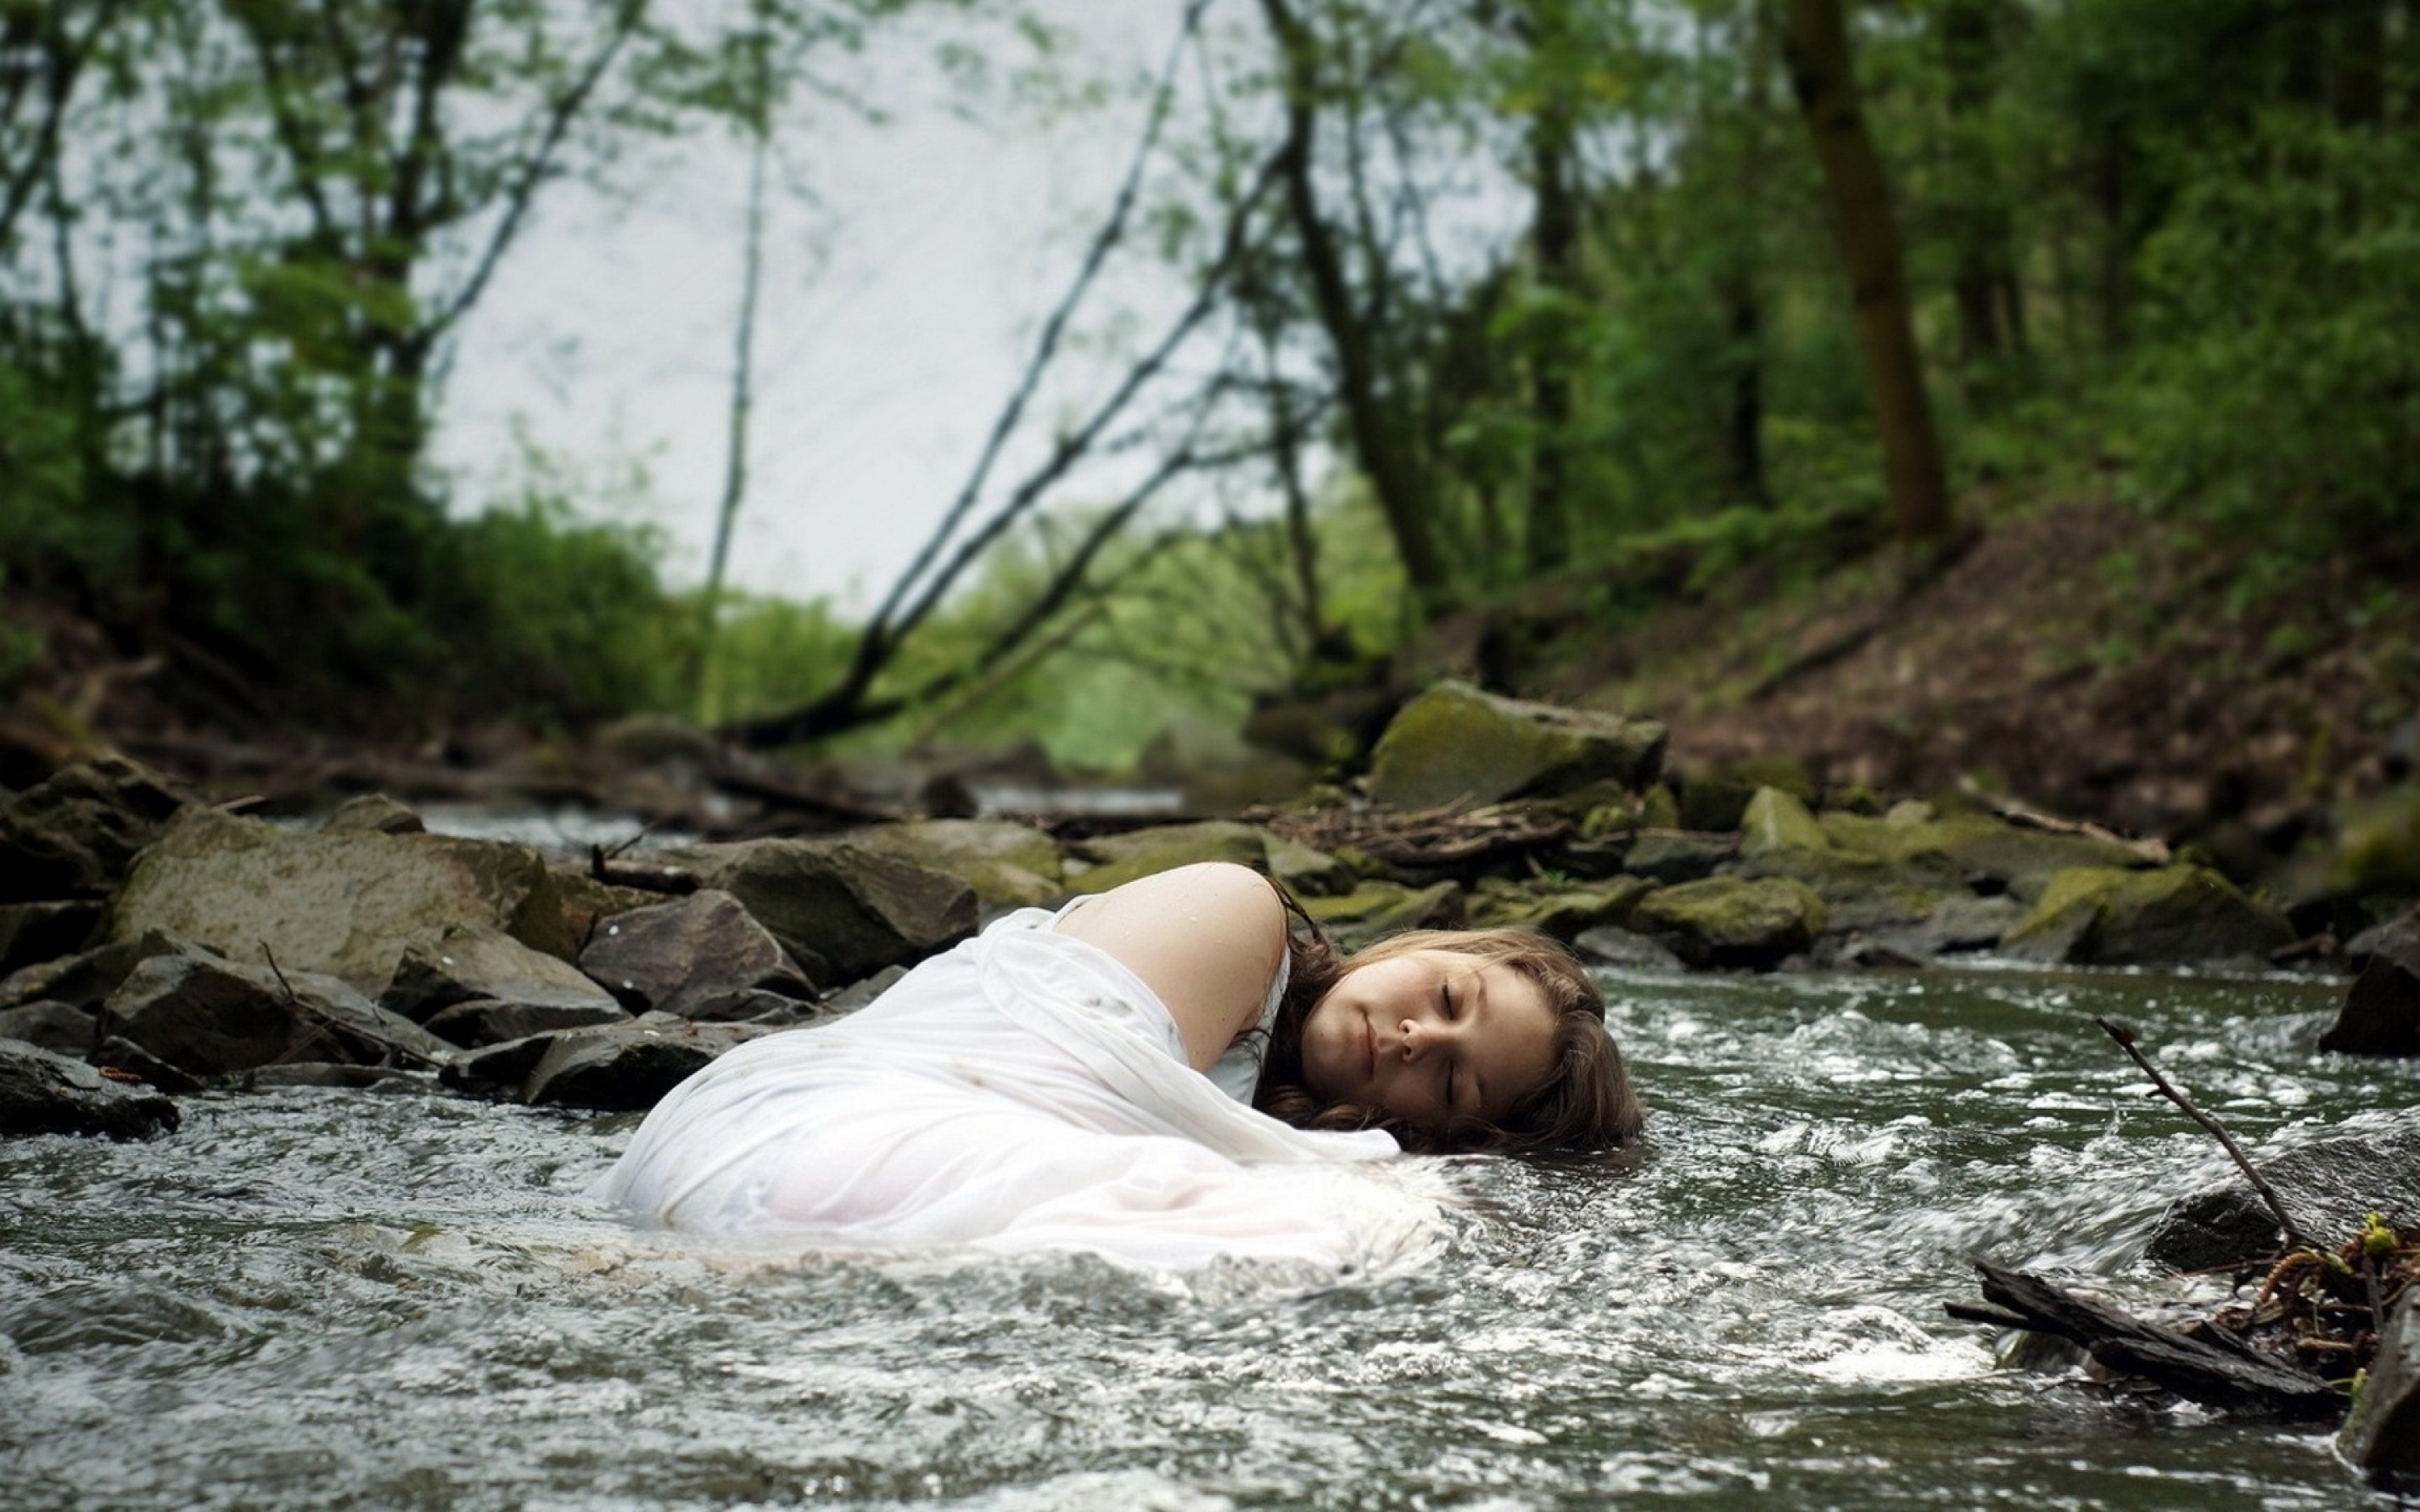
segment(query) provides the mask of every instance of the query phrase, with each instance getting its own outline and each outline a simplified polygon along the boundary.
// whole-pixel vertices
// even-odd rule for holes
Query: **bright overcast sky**
[[[882,100],[896,114],[887,126],[828,119],[784,148],[823,204],[818,213],[791,199],[777,202],[767,242],[750,493],[731,554],[734,585],[795,597],[834,594],[844,608],[865,609],[902,567],[963,480],[1044,316],[1074,274],[1085,233],[1106,208],[1141,120],[1136,101],[1044,128],[996,99],[988,121],[954,115],[934,69],[869,60],[920,85],[923,101]],[[733,333],[741,279],[746,155],[730,141],[699,141],[657,172],[638,202],[615,210],[565,185],[512,254],[471,322],[443,395],[437,456],[468,503],[495,498],[513,475],[516,427],[586,479],[583,506],[615,515],[611,480],[643,459],[653,477],[643,517],[671,537],[667,574],[677,584],[703,579],[723,473]],[[1094,67],[1155,69],[1174,38],[1180,0],[1045,0],[1035,8],[1071,29]]]

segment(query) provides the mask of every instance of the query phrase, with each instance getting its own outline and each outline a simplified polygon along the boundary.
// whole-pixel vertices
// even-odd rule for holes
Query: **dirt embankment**
[[[1869,561],[1834,571],[1799,593],[1759,594],[1745,579],[1716,587],[1703,602],[1662,611],[1618,636],[1590,640],[1537,669],[1532,692],[1659,715],[1671,724],[1673,763],[1683,772],[1751,757],[1797,756],[1824,782],[1926,795],[1970,780],[2047,808],[2132,832],[2193,836],[2230,823],[2286,845],[2314,812],[2408,778],[2420,742],[2420,592],[2378,559],[2306,571],[2257,607],[2237,603],[2240,563],[2111,504],[2074,503],[1993,522],[1972,549],[1935,580],[1901,599],[1888,570]]]

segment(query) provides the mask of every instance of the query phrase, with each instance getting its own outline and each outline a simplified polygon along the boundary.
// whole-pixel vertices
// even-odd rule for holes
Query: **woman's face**
[[[1430,948],[1352,968],[1314,1005],[1305,1022],[1302,1053],[1303,1083],[1323,1102],[1379,1106],[1415,1126],[1436,1131],[1470,1118],[1499,1124],[1552,1074],[1556,1061],[1557,1016],[1538,985],[1507,964]]]

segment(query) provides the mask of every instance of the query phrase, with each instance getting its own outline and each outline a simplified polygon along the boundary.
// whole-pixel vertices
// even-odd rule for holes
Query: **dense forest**
[[[2129,822],[2381,783],[2409,768],[2420,651],[2420,13],[2403,0],[1187,0],[1163,71],[1098,95],[1103,131],[1138,130],[1130,177],[1067,252],[1063,301],[1034,313],[1031,364],[914,567],[862,614],[723,589],[729,522],[746,496],[753,257],[737,324],[723,537],[705,583],[667,580],[651,533],[592,510],[568,484],[504,502],[460,498],[428,461],[449,360],[542,204],[574,181],[608,185],[639,145],[713,134],[766,160],[893,26],[973,44],[1043,33],[1003,2],[774,0],[680,8],[635,0],[14,0],[0,8],[0,686],[22,740],[87,738],[116,678],[147,681],[154,724],[430,734],[501,712],[552,732],[641,712],[696,718],[749,747],[861,749],[1040,738],[1062,762],[1116,766],[1171,718],[1212,721],[1452,670],[1504,687],[1680,717],[1675,751],[1742,759],[1792,741],[1877,779],[1932,780],[2009,736],[1994,727],[1931,748],[1890,700],[1921,672],[1985,687],[1976,646],[2028,648],[2009,712],[2055,751],[2101,748],[2060,778],[1990,774],[2079,806],[2118,810],[2108,770],[2218,776]],[[1192,295],[1157,314],[1119,310],[1099,291],[1135,259],[1174,271]],[[1063,371],[1078,347],[1122,363],[1070,400]]]

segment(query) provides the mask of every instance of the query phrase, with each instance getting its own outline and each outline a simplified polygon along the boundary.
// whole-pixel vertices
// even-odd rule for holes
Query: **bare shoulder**
[[[1195,1069],[1207,1070],[1240,1031],[1253,1023],[1286,948],[1285,912],[1270,882],[1250,869],[1231,863],[1198,863],[1133,881],[1102,894],[1058,921],[1057,931],[1097,947],[1135,973],[1167,1005],[1185,1041]]]

